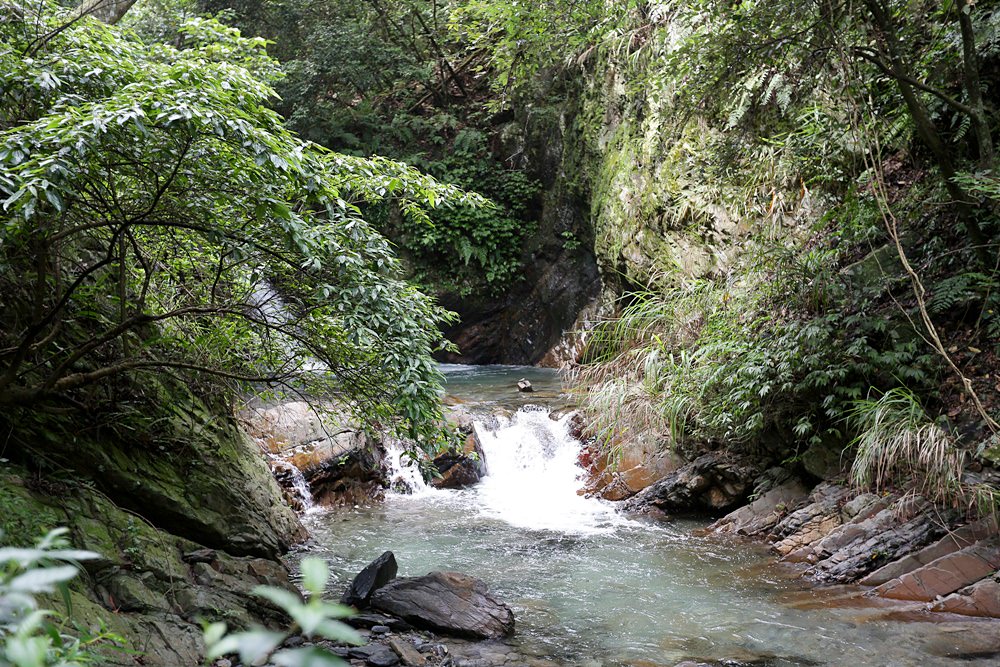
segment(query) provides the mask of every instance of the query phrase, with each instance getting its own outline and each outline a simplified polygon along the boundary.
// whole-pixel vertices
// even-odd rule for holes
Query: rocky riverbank
[[[753,460],[725,452],[708,452],[681,466],[635,493],[622,503],[626,511],[668,520],[675,516],[728,513],[711,525],[705,532],[767,542],[778,560],[800,565],[804,576],[820,584],[859,583],[869,595],[905,602],[908,609],[1000,618],[1000,536],[995,515],[979,519],[955,508],[942,508],[912,492],[874,494],[853,489],[840,478],[809,485],[796,471],[781,467],[763,468]],[[621,482],[621,475],[592,465],[591,476],[610,478],[608,485]]]

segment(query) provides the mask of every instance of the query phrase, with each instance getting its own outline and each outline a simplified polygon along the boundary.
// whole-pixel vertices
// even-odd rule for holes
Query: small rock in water
[[[521,378],[517,383],[517,387],[520,392],[533,392],[533,387],[530,381],[525,378]]]

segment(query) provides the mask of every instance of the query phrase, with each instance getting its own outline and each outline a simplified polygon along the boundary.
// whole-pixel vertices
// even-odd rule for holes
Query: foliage
[[[353,629],[338,620],[350,616],[355,610],[343,605],[322,601],[328,578],[328,567],[322,559],[304,558],[300,564],[303,586],[309,595],[309,600],[305,603],[295,594],[283,588],[264,586],[256,587],[255,594],[282,609],[292,619],[292,625],[284,631],[275,631],[259,628],[228,634],[226,624],[221,622],[206,625],[204,634],[207,651],[206,660],[210,662],[225,655],[236,654],[242,663],[248,665],[274,664],[278,667],[339,667],[345,664],[342,659],[318,646],[309,646],[294,648],[281,648],[284,641],[292,634],[299,634],[309,639],[325,639],[343,643],[360,644],[364,642]]]
[[[853,442],[857,452],[851,471],[852,481],[860,486],[883,490],[892,483],[910,489],[916,489],[934,499],[949,499],[959,494],[965,453],[955,446],[954,438],[940,425],[930,420],[914,394],[905,388],[896,387],[875,398],[870,397],[856,401],[847,416],[859,434]]]
[[[496,205],[488,207],[463,206],[432,212],[430,225],[408,223],[405,219],[387,227],[388,233],[413,263],[417,281],[466,296],[475,292],[492,295],[500,292],[518,279],[523,245],[535,230],[536,225],[530,219],[531,204],[539,186],[520,171],[506,169],[489,155],[484,134],[474,130],[459,130],[450,151],[441,159],[427,162],[423,166],[439,180],[477,191]]]
[[[67,25],[65,15],[51,5],[27,6],[4,3],[0,55],[0,156],[4,219],[0,238],[3,328],[0,355],[0,403],[12,407],[45,404],[82,406],[95,397],[92,387],[147,373],[172,372],[246,392],[286,390],[313,395],[339,394],[368,419],[391,421],[414,437],[431,437],[438,415],[438,372],[429,354],[440,344],[438,325],[450,316],[398,277],[399,267],[389,245],[362,216],[362,207],[391,202],[411,224],[430,224],[427,211],[456,203],[479,206],[483,201],[384,158],[363,159],[334,153],[297,139],[265,105],[275,94],[267,82],[279,77],[277,64],[265,54],[263,39],[248,39],[213,20],[195,19],[181,25],[181,47],[143,44],[126,33],[86,18]]]
[[[496,207],[461,206],[432,212],[430,225],[416,224],[381,208],[369,212],[370,220],[395,243],[406,258],[411,277],[435,292],[499,294],[516,282],[526,242],[535,231],[533,201],[538,186],[502,154],[493,117],[480,107],[490,90],[474,71],[481,57],[449,33],[447,7],[423,0],[389,3],[380,0],[315,2],[300,0],[285,3],[228,1],[201,3],[209,10],[222,9],[248,33],[263,34],[276,41],[271,50],[283,61],[288,77],[276,86],[281,97],[273,103],[295,132],[327,147],[357,155],[384,154],[426,171],[442,182],[470,188],[490,198]]]
[[[32,548],[0,547],[0,664],[4,667],[74,667],[98,663],[100,658],[95,651],[114,642],[121,643],[122,639],[102,629],[94,634],[81,627],[71,628],[67,619],[51,610],[40,608],[38,597],[61,592],[69,612],[68,583],[79,574],[78,562],[98,558],[94,552],[71,549],[65,536],[67,529],[53,529]]]
[[[585,396],[595,436],[619,446],[633,433],[651,430],[670,436],[667,441],[682,452],[696,451],[705,443],[718,443],[734,449],[765,448],[778,441],[784,456],[830,438],[846,443],[843,421],[869,387],[891,387],[901,383],[922,389],[935,380],[937,365],[932,355],[882,313],[870,310],[884,294],[866,294],[853,288],[832,270],[837,260],[816,251],[769,251],[740,269],[734,282],[693,281],[669,290],[634,294],[616,317],[600,324],[588,343],[584,365],[576,377],[588,392]],[[609,395],[628,402],[609,412]]]

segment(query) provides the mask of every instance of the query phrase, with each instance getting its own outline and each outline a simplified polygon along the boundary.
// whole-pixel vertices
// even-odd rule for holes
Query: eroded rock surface
[[[626,503],[626,509],[633,512],[658,511],[666,513],[702,511],[715,512],[729,510],[743,503],[753,487],[753,482],[760,470],[751,462],[724,452],[710,452],[699,457],[646,488]]]
[[[493,639],[511,635],[514,630],[514,617],[510,608],[491,595],[485,582],[470,576],[454,572],[432,572],[425,576],[395,579],[376,591],[371,598],[371,607],[400,618],[419,628],[423,628],[464,637]]]

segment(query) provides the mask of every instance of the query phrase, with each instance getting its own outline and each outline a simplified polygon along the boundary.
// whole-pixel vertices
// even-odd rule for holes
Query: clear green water
[[[514,609],[518,631],[512,642],[520,651],[570,664],[673,665],[684,659],[762,661],[757,664],[863,667],[958,665],[1000,665],[1000,655],[982,655],[1000,649],[1000,623],[928,616],[900,619],[887,608],[841,601],[846,591],[809,591],[792,570],[775,564],[762,548],[692,534],[702,523],[646,524],[619,516],[610,505],[574,494],[573,442],[565,432],[565,424],[548,419],[545,410],[519,414],[495,433],[482,433],[492,473],[476,488],[459,491],[421,491],[411,496],[392,496],[380,507],[312,514],[306,519],[315,539],[309,551],[329,558],[340,589],[361,568],[387,548],[395,552],[403,577],[435,570],[458,570],[482,578]],[[510,374],[523,376],[520,370],[493,371],[485,391],[466,375],[460,390],[467,400],[506,401]],[[541,381],[558,384],[554,374]]]

